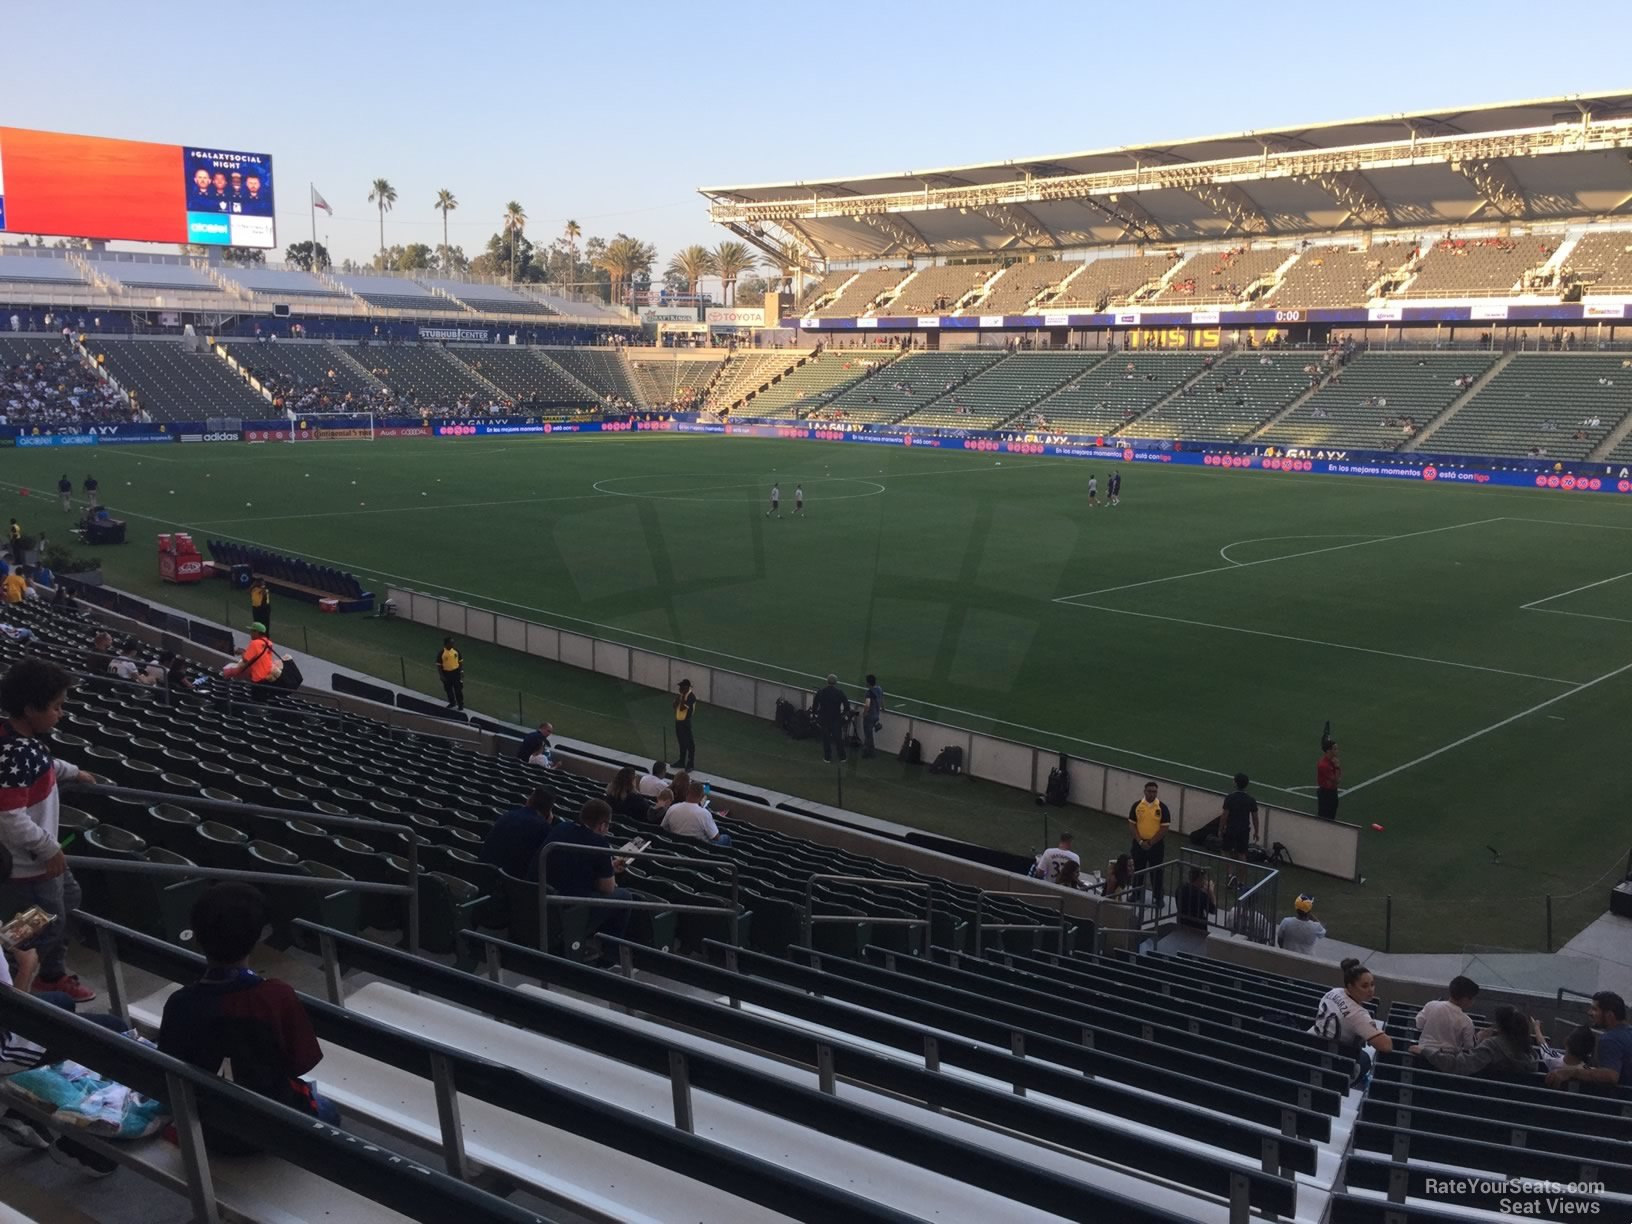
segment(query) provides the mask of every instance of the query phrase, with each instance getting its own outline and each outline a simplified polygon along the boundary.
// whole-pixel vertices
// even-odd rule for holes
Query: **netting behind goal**
[[[289,440],[293,442],[315,440],[377,440],[375,413],[371,412],[294,414],[289,421]]]

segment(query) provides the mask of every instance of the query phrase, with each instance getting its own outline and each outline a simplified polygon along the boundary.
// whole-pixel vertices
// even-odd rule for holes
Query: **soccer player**
[[[1121,483],[1121,477],[1119,472],[1113,471],[1109,478],[1108,487],[1108,500],[1110,506],[1118,506]]]
[[[1088,498],[1091,507],[1098,505],[1097,498],[1097,476],[1091,475],[1088,482]]]
[[[794,492],[795,500],[795,514],[803,515],[804,507],[803,505],[804,499],[802,488],[802,484],[797,484]]]
[[[779,507],[780,501],[780,492],[779,483],[773,483],[770,495],[770,507],[767,512],[767,517],[774,515],[780,517]]]

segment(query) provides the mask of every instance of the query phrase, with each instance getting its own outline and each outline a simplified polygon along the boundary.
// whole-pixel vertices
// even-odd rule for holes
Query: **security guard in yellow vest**
[[[449,709],[464,710],[462,658],[451,637],[446,637],[438,655],[437,664],[438,671],[443,684]]]
[[[1144,787],[1144,798],[1132,805],[1128,820],[1132,841],[1130,850],[1136,874],[1150,868],[1160,868],[1165,859],[1165,837],[1171,822],[1171,814],[1167,805],[1158,798],[1158,783],[1149,780]],[[1150,890],[1157,915],[1161,913],[1164,897],[1163,871],[1157,870],[1142,878],[1145,887]]]

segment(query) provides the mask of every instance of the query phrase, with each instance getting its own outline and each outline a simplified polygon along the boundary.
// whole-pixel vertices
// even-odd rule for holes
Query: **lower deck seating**
[[[1145,412],[1203,370],[1204,355],[1196,353],[1136,352],[1113,354],[1034,406],[1032,412],[1043,419],[1039,427],[1062,432],[1107,435],[1120,433]]]
[[[1467,390],[1497,359],[1491,353],[1390,353],[1366,352],[1353,358],[1289,415],[1255,436],[1255,440],[1284,445],[1314,447],[1342,446],[1382,450],[1398,449]]]
[[[1017,353],[1000,361],[928,407],[913,412],[901,422],[905,426],[980,429],[995,428],[1019,414],[1031,415],[1025,411],[1056,389],[1099,362],[1101,355],[1077,352]]]
[[[1275,353],[1241,352],[1209,367],[1203,376],[1182,389],[1179,394],[1128,426],[1123,432],[1128,437],[1171,438],[1205,441],[1234,441],[1246,435],[1311,387],[1312,377],[1304,371],[1305,361],[1297,354],[1279,351]]]
[[[872,376],[894,358],[894,352],[871,352],[828,350],[813,357],[746,401],[737,414],[750,419],[793,419],[804,416],[827,416],[824,405],[837,396]]]
[[[1422,449],[1438,453],[1503,455],[1544,454],[1549,457],[1583,459],[1632,409],[1632,363],[1620,355],[1576,354],[1571,355],[1519,353],[1435,432]]]

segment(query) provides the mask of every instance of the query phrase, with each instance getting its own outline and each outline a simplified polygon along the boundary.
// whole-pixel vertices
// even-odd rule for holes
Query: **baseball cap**
[[[260,622],[252,622],[248,627],[250,633],[267,634],[266,626]]]
[[[1300,894],[1295,901],[1295,909],[1301,913],[1308,913],[1312,911],[1314,904],[1314,898],[1308,894]]]

